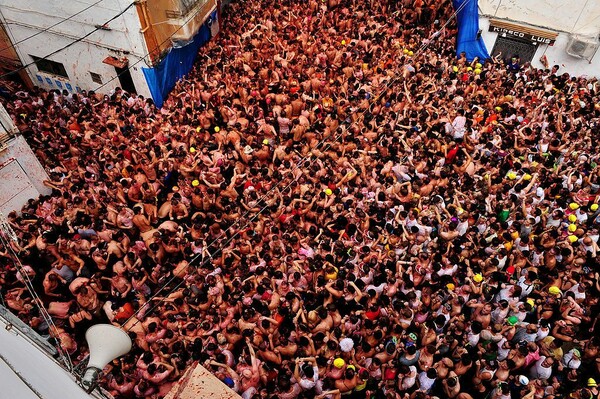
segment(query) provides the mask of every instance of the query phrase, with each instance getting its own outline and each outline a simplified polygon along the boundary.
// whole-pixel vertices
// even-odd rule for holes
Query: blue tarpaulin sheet
[[[457,57],[464,51],[468,61],[472,61],[476,56],[481,62],[490,58],[488,51],[481,37],[478,37],[479,25],[478,0],[453,0],[454,9],[458,11],[457,18],[458,27],[457,48]]]
[[[217,23],[217,12],[215,11],[211,16],[209,20],[203,24],[191,42],[180,48],[172,48],[166,57],[158,64],[152,68],[142,68],[145,77],[147,82],[154,102],[158,108],[162,107],[163,102],[175,85],[177,81],[189,72],[192,68],[199,50],[211,37],[211,32],[210,23]]]

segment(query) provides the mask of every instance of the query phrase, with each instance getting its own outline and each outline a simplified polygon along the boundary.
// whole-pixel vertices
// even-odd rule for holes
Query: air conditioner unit
[[[596,38],[583,38],[574,36],[571,39],[566,49],[566,53],[574,57],[585,59],[591,59],[594,55],[600,46],[600,41]]]

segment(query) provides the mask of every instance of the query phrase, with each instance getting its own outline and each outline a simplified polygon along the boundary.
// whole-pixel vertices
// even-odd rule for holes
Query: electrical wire
[[[36,61],[31,62],[15,70],[0,76],[0,80],[8,76],[19,72],[35,64],[41,60],[47,60],[47,58],[52,56],[82,41],[94,33],[98,31],[103,29],[102,27],[108,24],[121,16],[133,6],[136,4],[131,2],[126,8],[110,19],[103,24],[81,37],[57,50],[43,57]]]
[[[448,19],[444,25],[430,37],[434,40],[466,6],[471,0],[465,0]],[[230,244],[233,239],[238,236],[240,232],[259,216],[269,205],[267,204],[251,217],[242,228],[238,228],[235,234],[230,237],[222,248]],[[149,309],[145,309],[145,305],[141,307],[121,325],[122,327],[138,315],[143,310],[147,313],[151,312],[159,306],[162,301],[160,299],[158,303]],[[401,74],[396,74],[397,78],[388,81],[372,103],[378,102],[390,86],[397,81]],[[174,275],[145,303],[149,303],[153,300],[170,284],[178,277]],[[330,148],[333,142],[337,141],[356,122],[352,122],[345,130],[340,126],[341,130],[326,147],[324,151]],[[290,173],[296,171],[306,160],[314,155],[312,151],[307,155],[301,158],[292,169]],[[432,39],[424,42],[413,56],[415,58],[427,48],[432,43]],[[235,222],[210,243],[206,248],[210,247],[223,237],[230,229],[236,226]],[[265,199],[271,193],[278,188],[279,184],[275,184],[257,203],[259,203]],[[186,280],[182,278],[180,282],[174,287],[168,291],[167,296],[179,288]],[[190,261],[188,267],[202,257],[201,253],[194,256]],[[290,186],[300,178],[301,174],[294,178],[283,190],[287,190]],[[214,255],[209,254],[208,259],[202,259],[202,264],[197,266],[200,267],[210,260]],[[325,143],[328,138],[324,138],[314,147],[316,149]],[[238,218],[239,221],[244,220],[250,211],[247,211],[243,216]],[[128,331],[141,321],[139,319],[126,330]],[[363,116],[367,111],[362,111]]]
[[[6,249],[18,272],[21,276],[25,286],[32,297],[34,303],[37,307],[40,314],[48,326],[50,335],[55,339],[57,349],[65,367],[66,367],[70,373],[73,369],[73,365],[68,353],[62,346],[59,335],[55,337],[51,327],[57,328],[52,318],[45,308],[41,299],[38,295],[28,274],[25,270],[17,254],[14,249],[13,245],[18,245],[18,238],[10,225],[0,211],[0,241]]]
[[[45,28],[34,34],[18,41],[14,43],[7,47],[0,49],[0,53],[8,49],[13,48],[16,46],[41,34],[47,32],[51,29],[65,22],[70,20],[74,17],[81,14],[105,0],[99,0],[94,3],[90,5],[76,13],[72,15],[67,18],[63,19],[56,23],[46,28]]]
[[[472,0],[465,0],[449,18],[443,26],[431,36],[433,39],[437,38],[442,31],[458,14]],[[231,237],[226,241],[225,246],[229,244],[235,237],[268,207],[266,204],[262,209],[257,212],[250,220]],[[158,296],[160,292],[175,280],[178,276],[174,276],[161,286],[161,288],[146,302],[148,303]],[[384,87],[373,103],[376,103],[383,95],[386,91],[397,79],[392,79],[386,83]],[[314,155],[310,154],[301,158],[292,169],[291,173],[298,169],[308,158]],[[215,243],[236,224],[234,223],[210,243],[207,247],[211,247]],[[415,58],[423,51],[427,48],[432,41],[428,41],[421,46],[414,55]],[[138,315],[145,307],[141,307],[127,320],[121,325],[123,326]],[[185,281],[183,278],[177,285],[168,292],[167,296],[179,288]],[[279,186],[275,184],[257,203],[261,201]],[[202,256],[202,254],[196,254],[189,263],[189,266]],[[300,174],[285,187],[283,191],[287,190],[291,184],[299,179]],[[145,312],[149,313],[158,307],[162,301],[159,301],[156,305]],[[346,131],[342,130],[332,141],[336,141]],[[318,149],[324,142],[327,138],[324,138],[314,147]],[[237,219],[242,221],[249,212],[248,210],[242,217]],[[128,331],[141,321],[139,320],[127,329]],[[332,146],[328,142],[326,150]],[[215,255],[209,255],[209,260]],[[203,259],[203,264],[207,261]],[[348,128],[355,123],[354,121]],[[363,115],[367,112],[364,110]]]
[[[193,19],[201,12],[203,8],[199,7],[197,11],[183,23],[170,35],[162,42],[158,45],[152,50],[141,56],[139,60],[132,64],[112,78],[105,82],[101,85],[96,88],[95,91],[98,91],[113,81],[117,79],[122,75],[130,71],[134,67],[155,51],[160,49],[163,45],[172,39],[174,35],[178,32]]]

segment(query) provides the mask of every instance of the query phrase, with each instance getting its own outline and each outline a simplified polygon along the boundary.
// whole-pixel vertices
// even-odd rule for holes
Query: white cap
[[[538,197],[542,197],[544,196],[544,192],[543,188],[539,187],[536,190],[536,194]]]
[[[344,352],[349,352],[353,349],[354,343],[354,341],[350,338],[343,338],[339,343],[340,349]]]
[[[522,375],[521,374],[518,378],[519,383],[522,385],[528,385],[529,381],[529,380],[526,376]]]

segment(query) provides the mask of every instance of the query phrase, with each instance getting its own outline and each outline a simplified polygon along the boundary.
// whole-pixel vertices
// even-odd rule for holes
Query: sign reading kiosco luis
[[[520,27],[519,25],[503,26],[499,26],[493,23],[489,26],[489,31],[510,36],[537,43],[542,44],[553,45],[555,41],[556,34],[545,34],[543,35],[537,34],[536,30],[525,27]]]

